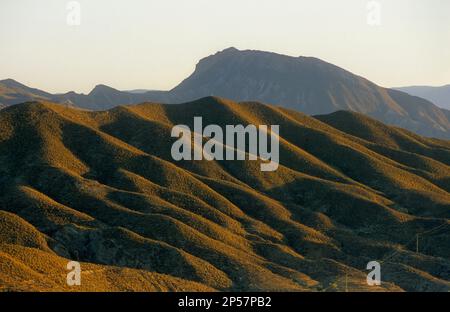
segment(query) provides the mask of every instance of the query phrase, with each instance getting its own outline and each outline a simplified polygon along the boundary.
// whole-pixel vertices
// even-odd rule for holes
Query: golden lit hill
[[[313,117],[278,107],[249,102],[238,103],[218,98],[210,97],[181,105],[144,104],[118,107],[108,111],[92,112],[77,110],[46,102],[32,102],[9,107],[0,111],[0,290],[13,291],[345,291],[450,291],[450,142],[422,137],[402,129],[388,126],[360,114],[341,111],[332,114]],[[172,126],[180,124],[193,125],[194,116],[202,116],[204,125],[280,125],[280,166],[276,172],[261,172],[258,161],[173,161],[170,151],[175,138],[171,137]],[[382,264],[382,286],[369,287],[366,282],[367,265],[372,260]],[[73,260],[81,263],[82,285],[70,287],[66,283],[67,263]]]

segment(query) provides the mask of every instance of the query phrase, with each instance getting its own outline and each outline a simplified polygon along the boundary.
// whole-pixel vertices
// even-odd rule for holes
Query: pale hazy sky
[[[65,92],[71,90],[88,93],[96,84],[103,83],[119,89],[170,89],[191,73],[199,59],[231,46],[241,49],[259,49],[297,56],[315,56],[345,68],[383,86],[426,85],[439,85],[450,84],[450,0],[381,0],[381,26],[370,26],[367,22],[367,0],[137,0],[79,0],[81,8],[81,25],[68,26],[66,0],[0,0],[0,79],[12,78],[28,85],[52,92]]]

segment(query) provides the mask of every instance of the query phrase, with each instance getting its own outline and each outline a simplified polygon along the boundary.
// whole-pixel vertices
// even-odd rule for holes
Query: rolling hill
[[[0,103],[19,103],[29,100],[35,92],[34,100],[47,100],[91,110],[106,110],[120,105],[135,104],[143,102],[176,103],[186,102],[207,96],[217,96],[232,99],[236,101],[258,101],[291,109],[310,115],[327,114],[340,110],[347,110],[362,113],[390,125],[398,126],[428,137],[450,139],[450,119],[445,111],[427,100],[396,90],[381,87],[366,79],[334,65],[313,57],[293,57],[269,52],[229,48],[200,60],[192,74],[170,91],[153,91],[125,92],[103,85],[98,85],[88,94],[79,94],[71,92],[65,94],[53,95],[27,88],[16,88],[15,92],[6,93],[1,89],[5,82],[0,80]]]
[[[107,111],[89,112],[44,101],[24,103],[0,110],[0,278],[0,290],[101,291],[203,291],[208,290],[271,291],[450,291],[450,142],[422,137],[400,128],[392,127],[355,112],[343,111],[312,117],[285,108],[252,102],[239,103],[216,97],[208,97],[188,103],[169,105],[147,103],[131,106],[120,106]],[[280,166],[276,172],[261,172],[256,161],[174,161],[171,157],[171,128],[178,124],[192,125],[194,116],[202,116],[205,124],[280,125]],[[69,260],[81,261],[83,285],[69,288],[66,283],[66,265]],[[366,264],[374,259],[382,264],[382,286],[370,287],[366,284]],[[416,251],[417,234],[420,246]]]

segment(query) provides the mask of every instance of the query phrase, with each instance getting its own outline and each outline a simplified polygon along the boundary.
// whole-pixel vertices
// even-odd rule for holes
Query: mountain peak
[[[103,84],[99,84],[95,86],[89,94],[90,95],[98,94],[100,92],[120,92],[118,90]]]
[[[240,52],[242,51],[234,47],[230,47],[228,48],[227,48],[221,51],[217,52],[217,54],[230,53]]]
[[[9,78],[8,79],[0,80],[0,84],[4,85],[11,88],[16,87],[26,87],[26,86],[13,79]]]

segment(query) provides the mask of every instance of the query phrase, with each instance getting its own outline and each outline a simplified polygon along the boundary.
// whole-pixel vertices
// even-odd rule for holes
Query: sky
[[[229,47],[270,51],[295,56],[314,56],[337,65],[387,88],[412,85],[450,85],[450,0],[309,0],[79,0],[74,4],[64,0],[0,0],[0,79],[12,78],[27,85],[55,93],[73,91],[87,93],[97,84],[105,84],[121,90],[140,89],[169,90],[192,73],[197,62],[202,58]]]

